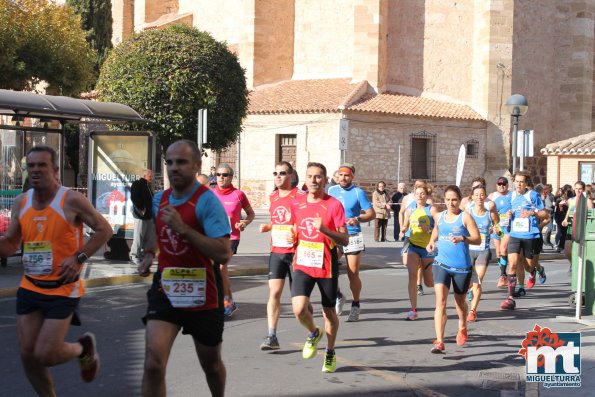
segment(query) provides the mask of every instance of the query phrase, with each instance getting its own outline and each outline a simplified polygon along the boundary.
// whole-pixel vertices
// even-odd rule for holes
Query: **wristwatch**
[[[83,264],[88,258],[88,256],[86,253],[82,252],[78,252],[77,254],[76,252],[76,259],[79,264]]]

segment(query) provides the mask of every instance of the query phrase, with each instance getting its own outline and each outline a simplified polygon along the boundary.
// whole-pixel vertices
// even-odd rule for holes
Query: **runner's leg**
[[[143,397],[159,397],[166,396],[166,386],[165,379],[167,364],[172,347],[179,330],[179,326],[171,323],[159,320],[148,320],[146,326],[146,339],[144,371],[142,381],[142,393]]]

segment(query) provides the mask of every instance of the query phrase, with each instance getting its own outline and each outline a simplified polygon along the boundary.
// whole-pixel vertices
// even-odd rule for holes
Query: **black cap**
[[[508,179],[504,177],[500,177],[499,179],[498,177],[497,184],[504,184],[508,185]]]

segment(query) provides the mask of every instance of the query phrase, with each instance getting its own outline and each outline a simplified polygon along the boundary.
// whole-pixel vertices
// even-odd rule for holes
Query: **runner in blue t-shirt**
[[[338,184],[329,188],[328,194],[341,202],[344,208],[347,227],[347,231],[349,235],[349,244],[343,248],[347,265],[347,269],[352,295],[352,303],[350,313],[347,321],[358,321],[360,312],[360,295],[362,286],[359,273],[361,254],[365,249],[362,232],[361,231],[360,222],[367,222],[375,219],[375,212],[364,191],[352,183],[355,173],[355,167],[349,163],[343,163],[338,170]],[[342,307],[345,299],[339,290],[337,297],[336,311],[339,316],[342,311]]]
[[[512,192],[509,191],[509,183],[507,177],[499,177],[497,181],[497,190],[489,195],[490,200],[494,201],[499,217],[499,225],[500,227],[497,233],[492,234],[496,256],[497,258],[501,273],[497,285],[500,289],[506,287],[507,281],[507,277],[508,253],[507,253],[509,237],[509,218],[508,213],[511,208],[511,202]]]
[[[528,262],[528,269],[531,275],[526,285],[530,288],[534,285],[534,278],[536,270],[543,274],[543,268],[534,260],[534,256],[540,252],[543,241],[539,229],[539,222],[548,216],[540,196],[537,192],[528,189],[529,173],[522,171],[517,171],[514,176],[515,189],[511,198],[511,209],[508,213],[510,221],[510,235],[508,249],[509,266],[508,271],[508,297],[501,305],[501,309],[508,310],[513,310],[516,306],[514,299],[517,280],[517,265],[522,262],[521,252]]]

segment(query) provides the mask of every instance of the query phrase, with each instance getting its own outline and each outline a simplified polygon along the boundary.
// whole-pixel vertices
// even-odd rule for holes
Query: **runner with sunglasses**
[[[231,228],[230,241],[232,254],[236,255],[240,240],[240,235],[245,229],[255,218],[255,214],[247,197],[244,192],[234,187],[232,183],[234,172],[233,168],[228,164],[220,164],[217,168],[216,172],[217,184],[213,191],[220,200],[226,211],[230,221]],[[220,264],[221,273],[223,277],[224,287],[224,297],[225,315],[230,318],[238,308],[233,299],[228,272],[228,263]],[[246,214],[246,218],[242,220],[241,215],[243,209]]]

